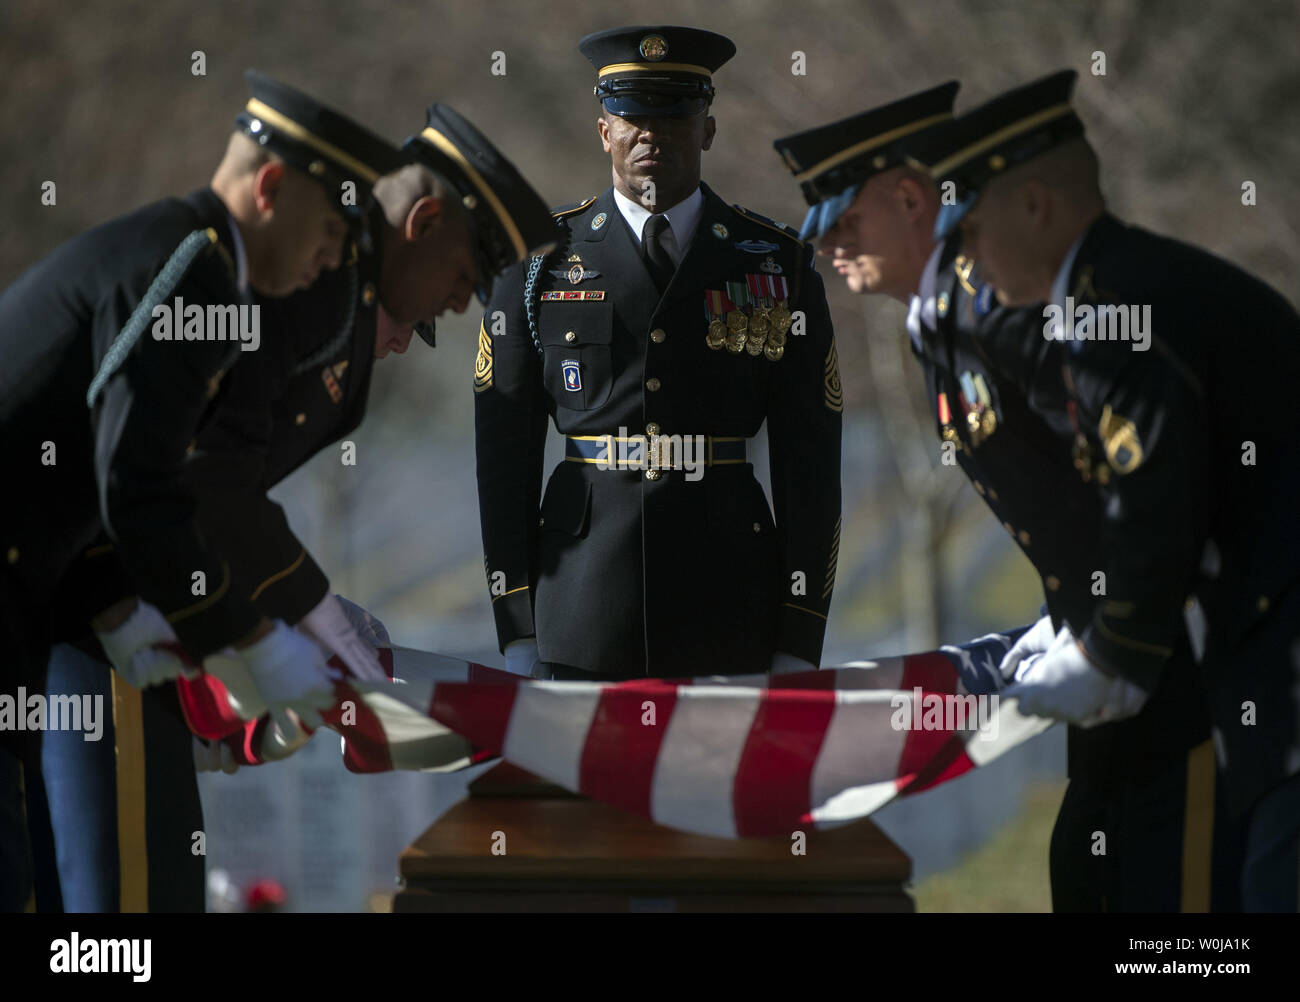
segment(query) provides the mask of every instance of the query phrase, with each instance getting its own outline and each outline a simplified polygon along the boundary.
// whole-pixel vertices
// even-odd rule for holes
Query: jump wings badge
[[[551,269],[550,273],[553,277],[566,280],[571,284],[576,286],[586,280],[600,277],[601,273],[595,270],[585,268],[581,261],[573,264],[567,269]]]

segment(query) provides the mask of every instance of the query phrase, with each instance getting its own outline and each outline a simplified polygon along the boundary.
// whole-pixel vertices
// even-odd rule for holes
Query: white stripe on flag
[[[996,718],[988,720],[988,725],[970,737],[965,746],[966,753],[976,767],[982,766],[995,759],[1008,750],[1051,727],[1054,721],[1036,716],[1026,716],[1019,713],[1017,697],[998,697]]]
[[[760,689],[695,684],[678,688],[677,701],[662,742],[652,787],[651,812],[655,822],[695,832],[723,837],[737,837],[733,805],[733,787],[740,759],[761,699]]]
[[[537,682],[517,687],[502,753],[503,757],[517,762],[538,775],[572,790],[579,790],[580,765],[588,731],[604,687],[598,683],[561,681],[557,682]]]
[[[898,693],[894,690],[837,689],[835,707],[811,779],[811,802],[814,819],[828,822],[849,820],[870,813],[895,795],[896,771],[908,732],[894,729],[890,720],[893,710],[891,699]]]

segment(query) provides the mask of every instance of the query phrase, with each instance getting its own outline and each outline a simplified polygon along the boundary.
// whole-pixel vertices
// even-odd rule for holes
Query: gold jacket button
[[[1049,590],[1054,592],[1059,590],[1061,585],[1060,579],[1053,575],[1048,575],[1045,580],[1046,585]]]
[[[567,343],[573,343],[577,341],[577,336],[575,331],[569,330],[571,331],[566,332],[564,336]]]
[[[654,481],[660,479],[662,472],[656,469],[647,470],[645,475],[648,480]]]
[[[295,424],[300,426],[306,423],[307,418],[305,413],[301,412],[296,415],[295,420]]]
[[[367,307],[375,301],[376,293],[374,284],[367,282],[363,289],[362,296],[363,302]]]
[[[1262,613],[1268,610],[1270,603],[1268,597],[1261,595],[1257,601],[1257,610]]]
[[[545,523],[545,521],[544,517],[539,517],[539,521],[538,523],[539,527],[544,527]]]
[[[755,522],[752,526],[753,532],[757,534],[761,533],[762,527],[760,523]]]
[[[652,377],[646,381],[646,386],[647,390],[654,392],[659,390],[661,386],[661,381],[656,377]]]
[[[6,555],[7,563],[14,566],[19,560],[20,555],[19,550],[15,547],[12,546],[8,548]]]
[[[646,427],[646,432],[648,435],[655,436],[660,434],[661,426],[654,422],[649,422]]]
[[[651,332],[651,338],[654,343],[658,344],[663,342],[666,338],[666,332],[662,329],[656,329]]]
[[[186,448],[185,452],[187,456],[191,455],[195,452],[196,448],[196,440],[192,439],[188,444]]]

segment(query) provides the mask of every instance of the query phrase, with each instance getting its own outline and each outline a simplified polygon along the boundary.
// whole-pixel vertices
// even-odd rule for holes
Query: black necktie
[[[669,226],[666,216],[659,214],[650,217],[645,224],[641,247],[642,257],[658,290],[662,294],[669,283],[676,269],[676,265],[662,243],[663,234],[668,230]]]

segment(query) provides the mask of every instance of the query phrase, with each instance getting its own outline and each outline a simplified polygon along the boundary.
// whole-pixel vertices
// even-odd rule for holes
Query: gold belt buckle
[[[672,442],[670,436],[652,436],[649,447],[650,468],[656,470],[673,469]]]

